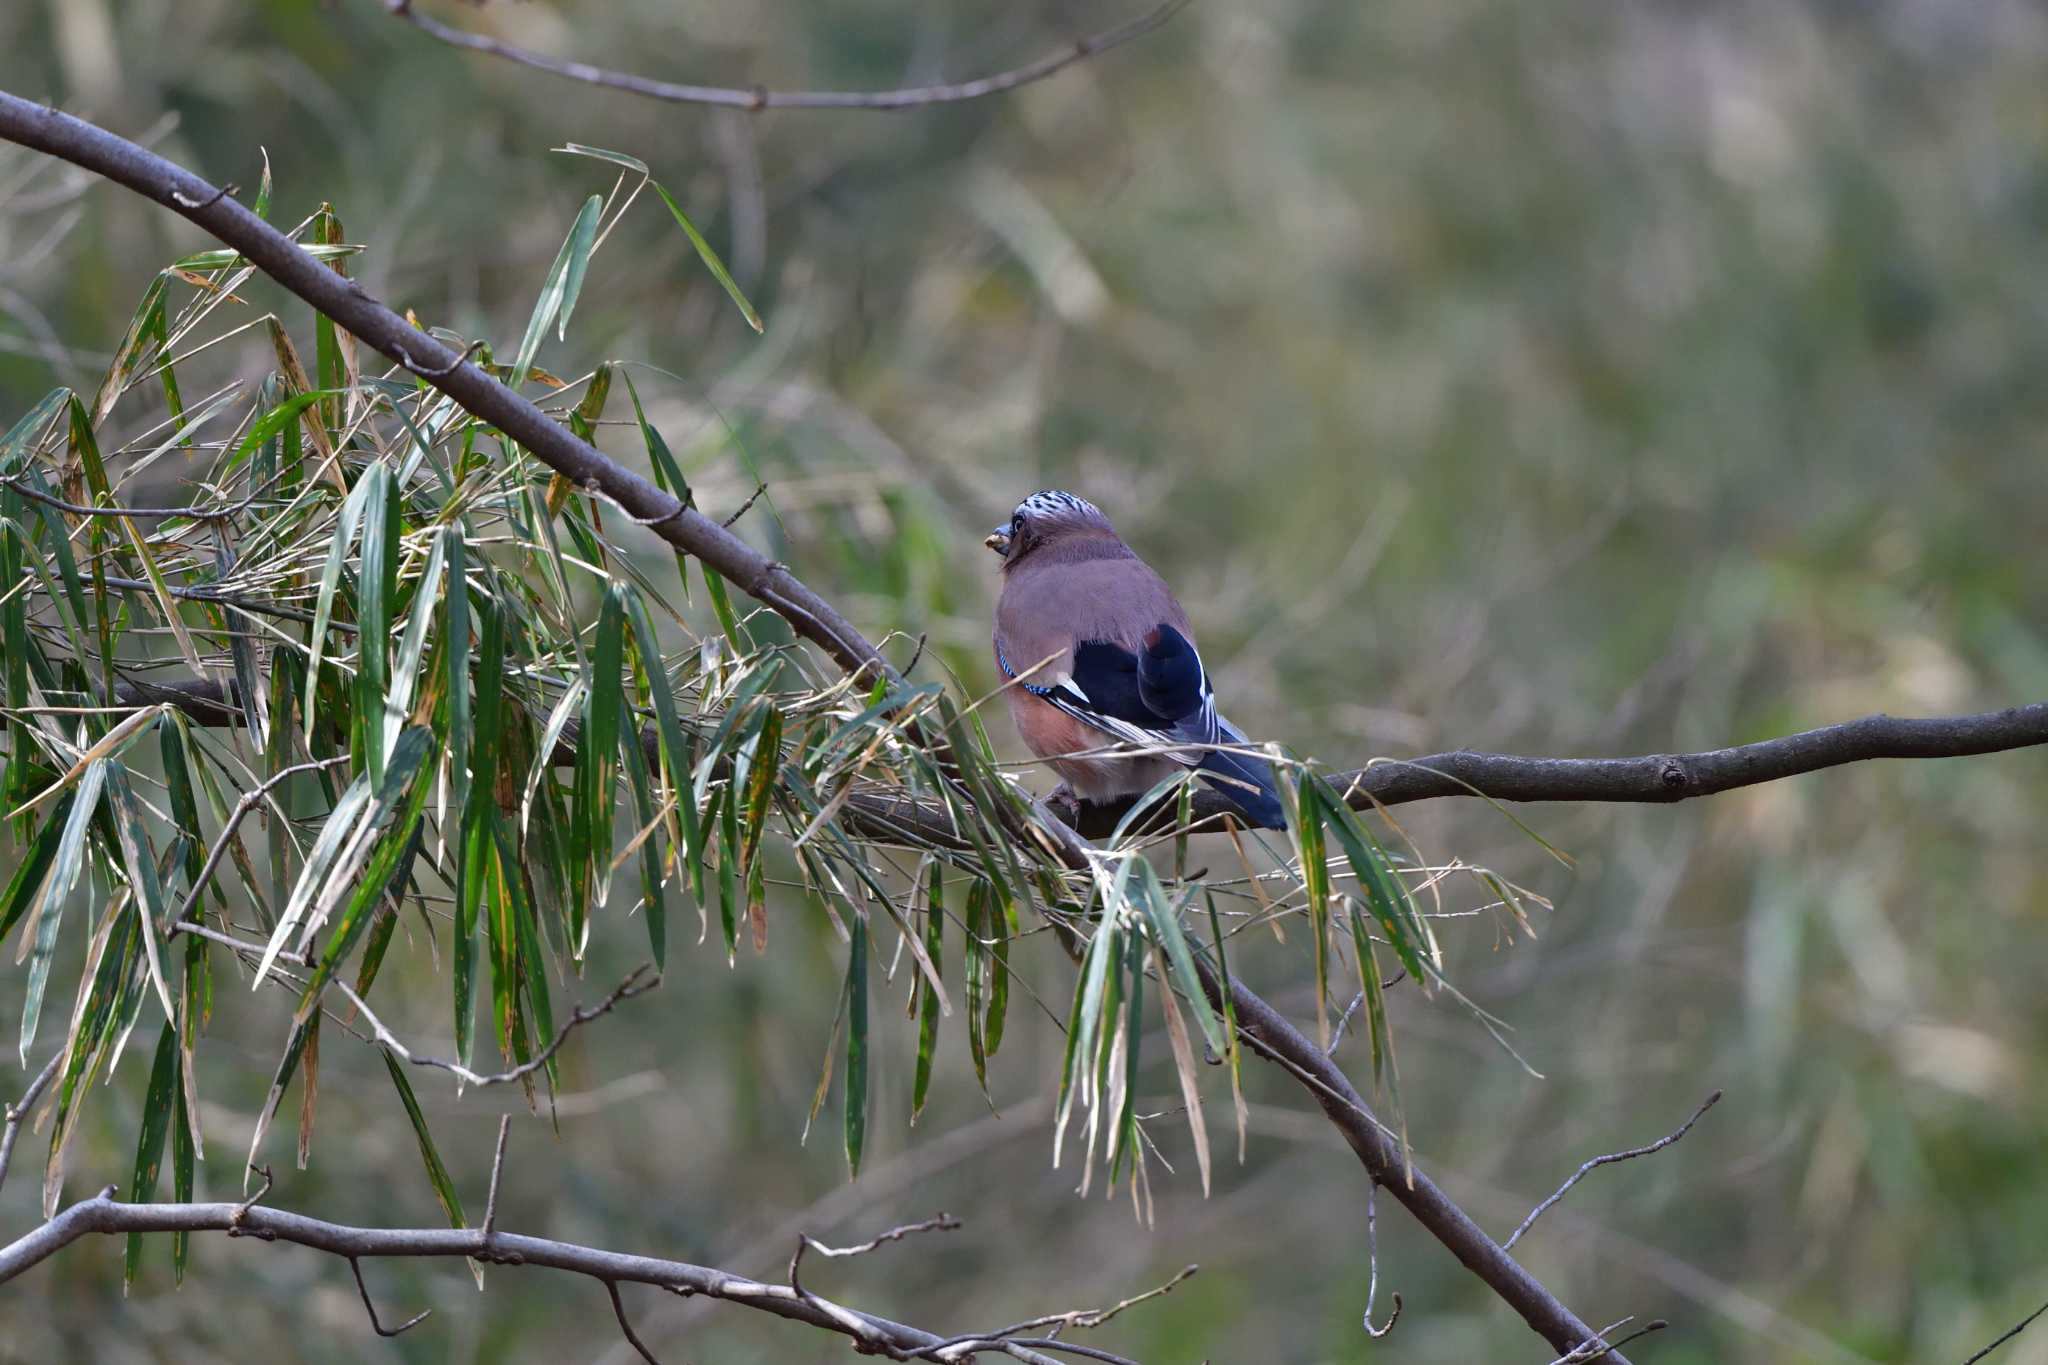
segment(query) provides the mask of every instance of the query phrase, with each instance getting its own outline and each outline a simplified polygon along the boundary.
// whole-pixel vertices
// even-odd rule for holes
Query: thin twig
[[[643,963],[632,971],[612,992],[594,1006],[577,1006],[547,1046],[526,1061],[506,1071],[486,1074],[477,1072],[457,1062],[416,1054],[389,1030],[354,989],[337,976],[329,983],[346,997],[370,1027],[377,1042],[411,1065],[446,1070],[465,1084],[480,1087],[504,1084],[522,1079],[540,1069],[562,1048],[572,1031],[610,1012],[617,1004],[660,985],[660,975],[642,982],[642,977],[653,970],[653,963]]]
[[[432,1308],[424,1309],[396,1327],[385,1328],[379,1319],[362,1277],[358,1256],[348,1256],[348,1262],[356,1282],[362,1302],[374,1331],[381,1337],[389,1338],[397,1336],[417,1325],[431,1315]]]
[[[280,784],[298,774],[332,767],[349,761],[347,754],[292,765],[280,770],[243,794],[230,814],[183,902],[173,916],[173,933],[185,928],[226,852],[242,820]]]
[[[486,1208],[481,1228],[481,1243],[487,1250],[494,1232],[502,1174],[507,1147],[511,1118],[510,1114],[501,1115],[487,1198]]]
[[[616,1280],[607,1278],[604,1283],[621,1330],[627,1341],[649,1365],[660,1365],[658,1359],[636,1334],[626,1314]]]
[[[4,1185],[21,1125],[55,1075],[65,1055],[65,1050],[60,1048],[29,1084],[17,1101],[6,1106],[4,1130],[0,1130],[0,1185]]]
[[[2008,1341],[2018,1336],[2036,1320],[2048,1313],[2048,1302],[2041,1306],[2000,1336],[1966,1359],[1962,1365],[1974,1365],[1985,1358]]]
[[[1398,1290],[1392,1293],[1392,1308],[1385,1325],[1374,1327],[1373,1316],[1378,1280],[1376,1228],[1376,1196],[1379,1185],[1376,1180],[1369,1186],[1366,1218],[1369,1265],[1368,1295],[1362,1318],[1362,1325],[1370,1338],[1379,1339],[1389,1335],[1399,1318],[1404,1303]]]
[[[1723,1092],[1717,1089],[1708,1096],[1679,1128],[1664,1137],[1646,1145],[1589,1159],[1552,1194],[1534,1208],[1502,1245],[1502,1250],[1510,1250],[1537,1219],[1554,1205],[1580,1180],[1597,1167],[1653,1154],[1683,1138],[1704,1114],[1722,1098]]]
[[[729,529],[746,515],[768,488],[767,482],[757,482],[757,487],[747,498],[738,509],[720,522],[721,526]]]
[[[863,1243],[850,1247],[836,1248],[828,1247],[806,1234],[800,1237],[800,1242],[807,1245],[819,1254],[829,1258],[851,1257],[870,1253],[886,1243],[897,1241],[920,1232],[958,1230],[963,1224],[960,1220],[943,1211],[930,1218],[893,1228]]]
[[[1588,1365],[1605,1357],[1618,1358],[1619,1347],[1646,1335],[1666,1329],[1669,1323],[1661,1319],[1653,1319],[1629,1334],[1610,1343],[1605,1340],[1607,1334],[1633,1320],[1633,1315],[1618,1320],[1562,1356],[1556,1358],[1548,1365]]]
[[[711,105],[755,111],[783,108],[889,110],[961,102],[1007,91],[1046,78],[1072,65],[1146,35],[1169,21],[1190,0],[1171,0],[1122,25],[1082,39],[1040,59],[994,75],[957,83],[874,91],[772,91],[764,88],[717,87],[663,81],[605,69],[587,63],[553,58],[488,36],[450,27],[416,12],[410,0],[386,0],[386,10],[443,43],[507,60],[560,77],[664,101]]]
[[[39,490],[32,485],[14,476],[0,476],[0,484],[33,501],[76,515],[91,517],[135,517],[162,518],[183,517],[198,521],[229,520],[247,510],[255,501],[253,496],[235,504],[218,508],[188,506],[172,507],[89,506],[64,501]]]

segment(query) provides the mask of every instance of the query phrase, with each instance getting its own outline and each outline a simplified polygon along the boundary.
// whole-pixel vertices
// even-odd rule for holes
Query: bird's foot
[[[1079,816],[1081,800],[1069,782],[1061,781],[1044,799],[1047,806],[1064,822],[1072,825]]]

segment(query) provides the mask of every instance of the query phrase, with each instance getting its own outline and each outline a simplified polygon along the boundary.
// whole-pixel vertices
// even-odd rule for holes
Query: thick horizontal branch
[[[1070,66],[1134,40],[1162,26],[1191,0],[1170,0],[1124,24],[1075,41],[1041,59],[989,76],[956,83],[870,91],[777,91],[759,87],[724,87],[668,82],[615,71],[582,62],[553,58],[486,35],[450,27],[417,12],[410,0],[385,0],[388,11],[443,43],[516,63],[559,77],[658,100],[760,111],[774,109],[898,110],[974,100],[1042,80]]]
[[[1976,755],[2048,744],[2048,701],[1995,711],[1946,717],[1904,718],[1878,714],[1749,744],[1699,752],[1612,758],[1553,758],[1458,750],[1407,760],[1380,760],[1359,770],[1331,775],[1331,782],[1358,809],[1448,797],[1477,797],[1518,802],[1673,803],[1853,763],[1879,759],[1925,759]],[[1086,836],[1101,837],[1112,831],[1129,803],[1083,806],[1075,827]],[[1195,819],[1212,825],[1228,807],[1206,790],[1195,797]]]
[[[388,1229],[347,1226],[281,1210],[236,1203],[116,1203],[110,1189],[80,1202],[0,1251],[0,1285],[7,1282],[86,1235],[218,1231],[237,1236],[293,1243],[348,1259],[404,1257],[473,1258],[499,1264],[538,1266],[584,1275],[608,1284],[641,1283],[729,1302],[853,1338],[859,1351],[902,1359],[960,1360],[986,1351],[1051,1365],[1051,1358],[1003,1338],[980,1337],[961,1342],[839,1304],[794,1286],[766,1283],[705,1266],[486,1229]]]

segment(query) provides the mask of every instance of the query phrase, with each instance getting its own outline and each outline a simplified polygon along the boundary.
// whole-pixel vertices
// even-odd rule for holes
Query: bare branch
[[[4,1130],[0,1130],[0,1185],[4,1185],[21,1125],[55,1075],[65,1055],[65,1050],[60,1048],[49,1060],[24,1091],[19,1100],[5,1107]]]
[[[577,1028],[610,1012],[617,1004],[660,985],[660,975],[645,981],[641,979],[653,969],[653,963],[642,963],[594,1007],[577,1006],[549,1044],[526,1061],[504,1072],[483,1074],[455,1062],[414,1053],[387,1028],[355,990],[337,976],[330,984],[347,998],[370,1027],[377,1041],[410,1065],[446,1070],[465,1084],[484,1087],[517,1081],[546,1065]]]
[[[838,1248],[828,1247],[807,1234],[800,1235],[798,1247],[791,1260],[791,1278],[794,1283],[797,1264],[806,1246],[823,1256],[830,1258],[852,1257],[870,1253],[886,1243],[897,1241],[920,1232],[957,1230],[963,1225],[960,1220],[943,1211],[930,1218],[893,1228],[865,1242],[850,1247]]]
[[[1511,1249],[1540,1216],[1561,1200],[1569,1190],[1595,1168],[1652,1154],[1682,1139],[1706,1112],[1723,1097],[1723,1092],[1717,1089],[1708,1096],[1679,1128],[1664,1137],[1646,1145],[1589,1159],[1552,1194],[1535,1207],[1502,1245],[1503,1250]]]
[[[1331,783],[1357,809],[1450,797],[1476,797],[1515,802],[1552,801],[1668,804],[1839,766],[1877,759],[1924,759],[1969,756],[2048,744],[2048,702],[2038,702],[1987,712],[1946,717],[1906,718],[1877,714],[1763,741],[1703,752],[1601,759],[1536,757],[1458,750],[1407,760],[1378,760],[1357,771],[1331,774]],[[1082,806],[1076,829],[1091,838],[1110,834],[1130,803]],[[1202,791],[1194,798],[1195,827],[1215,827],[1227,805],[1213,793]]]
[[[626,1314],[616,1280],[606,1278],[605,1283],[616,1318],[627,1341],[649,1365],[660,1365],[659,1361],[635,1332]]]
[[[1391,1313],[1383,1326],[1375,1327],[1372,1321],[1378,1281],[1376,1226],[1376,1197],[1379,1182],[1373,1182],[1368,1189],[1366,1226],[1369,1263],[1368,1295],[1362,1316],[1362,1324],[1369,1337],[1377,1340],[1391,1333],[1399,1318],[1404,1303],[1398,1291],[1393,1292]]]
[[[2048,1313],[2048,1302],[2043,1305],[2000,1336],[1966,1359],[1962,1365],[1972,1365],[1984,1359],[2001,1346],[2016,1337],[2029,1327],[2033,1322]]]
[[[760,111],[779,108],[892,110],[962,102],[1004,92],[1046,78],[1072,65],[1146,35],[1168,22],[1190,0],[1170,0],[1122,25],[1076,41],[1043,58],[993,75],[958,83],[872,91],[774,91],[763,88],[718,87],[669,82],[613,71],[586,63],[554,58],[484,35],[453,28],[418,13],[410,0],[386,0],[386,10],[432,37],[453,46],[508,60],[552,75],[658,100]]]
[[[197,521],[231,520],[249,508],[255,501],[253,496],[231,505],[215,508],[200,506],[153,507],[105,506],[88,506],[65,501],[43,492],[21,479],[11,476],[0,476],[0,484],[31,500],[71,514],[90,517],[186,518]]]
[[[431,1308],[423,1310],[396,1327],[387,1329],[381,1324],[361,1274],[359,1257],[349,1255],[348,1261],[357,1285],[361,1299],[374,1331],[381,1337],[389,1338],[397,1336],[417,1325],[431,1315]]]
[[[480,1230],[457,1228],[382,1229],[349,1226],[253,1204],[213,1203],[116,1203],[111,1185],[0,1249],[0,1284],[6,1283],[81,1238],[93,1234],[217,1231],[304,1246],[352,1261],[388,1257],[471,1257],[483,1250]],[[607,1284],[626,1323],[615,1292],[617,1283],[642,1283],[747,1307],[853,1338],[858,1345],[897,1360],[927,1359],[953,1361],[990,1351],[1050,1365],[1048,1360],[1014,1341],[983,1337],[941,1351],[945,1337],[823,1299],[790,1286],[763,1283],[716,1268],[500,1231],[495,1239],[502,1261],[581,1274]],[[1090,1349],[1051,1343],[1052,1348],[1097,1358],[1118,1359]],[[373,1324],[382,1335],[393,1335],[382,1327],[371,1310]]]

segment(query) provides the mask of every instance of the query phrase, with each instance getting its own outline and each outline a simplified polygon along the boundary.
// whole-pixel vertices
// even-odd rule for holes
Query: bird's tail
[[[1204,755],[1197,767],[1210,787],[1227,801],[1253,828],[1286,829],[1286,823],[1273,768],[1269,762],[1232,752],[1213,751]]]

